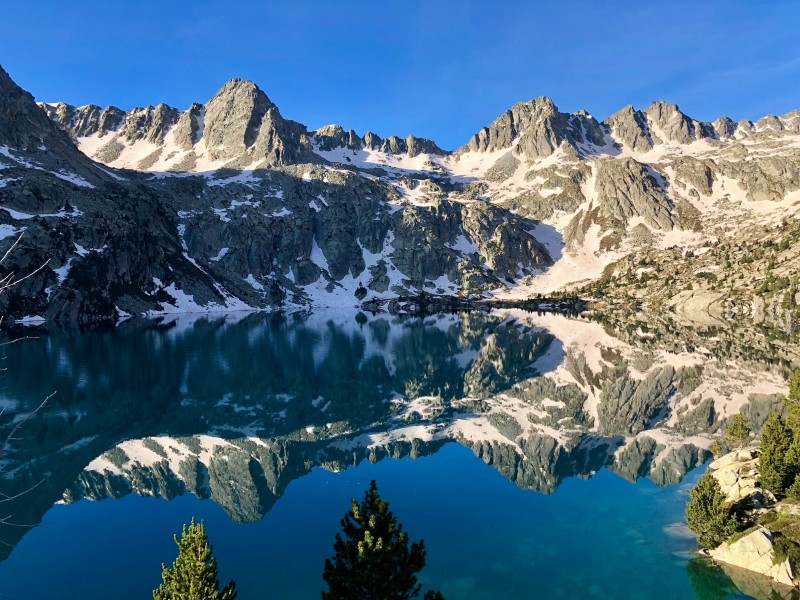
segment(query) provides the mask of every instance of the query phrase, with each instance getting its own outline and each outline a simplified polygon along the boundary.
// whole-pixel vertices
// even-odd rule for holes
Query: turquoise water
[[[0,584],[4,598],[49,599],[117,598],[121,600],[147,597],[160,580],[160,562],[174,560],[174,546],[169,535],[193,516],[204,519],[221,565],[221,577],[236,579],[242,598],[315,598],[324,587],[320,574],[350,497],[360,497],[372,477],[413,538],[425,538],[429,561],[422,578],[424,584],[441,590],[449,598],[479,599],[502,598],[697,598],[687,566],[694,543],[673,526],[681,521],[687,485],[659,488],[645,479],[634,485],[605,470],[589,480],[572,479],[564,483],[555,494],[547,496],[517,488],[462,447],[450,443],[433,456],[417,459],[386,459],[374,465],[367,462],[343,473],[331,473],[319,468],[289,485],[283,496],[264,519],[254,524],[235,525],[215,503],[186,496],[170,501],[137,497],[55,506],[0,567]],[[734,594],[721,597],[744,598],[748,596]],[[40,576],[45,565],[47,577]]]
[[[26,423],[2,463],[0,492],[18,499],[4,504],[15,526],[0,526],[0,599],[146,599],[160,581],[160,564],[175,559],[174,533],[193,517],[205,520],[224,579],[236,579],[242,600],[319,598],[322,570],[351,497],[361,497],[372,478],[412,537],[425,539],[429,559],[420,580],[451,599],[528,598],[746,598],[722,571],[692,557],[695,543],[682,524],[687,491],[699,476],[707,453],[678,431],[663,429],[663,385],[649,399],[643,386],[635,395],[644,404],[609,413],[591,406],[614,401],[613,389],[593,367],[590,344],[616,366],[612,376],[634,387],[646,377],[629,366],[643,352],[606,336],[595,324],[553,316],[451,315],[414,319],[338,314],[296,318],[255,315],[240,319],[181,320],[156,324],[131,323],[107,333],[52,332],[7,348],[2,427],[21,422],[50,390],[58,394]],[[664,440],[657,444],[640,435],[635,443],[616,432],[627,427]],[[685,392],[688,384],[676,377],[671,398]]]

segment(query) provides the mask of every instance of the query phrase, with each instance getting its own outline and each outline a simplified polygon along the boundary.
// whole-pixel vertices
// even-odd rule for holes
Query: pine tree
[[[189,527],[183,526],[181,538],[173,536],[179,549],[178,556],[171,569],[162,564],[162,573],[163,583],[153,593],[154,600],[234,600],[237,596],[234,581],[229,582],[221,592],[219,588],[217,560],[212,553],[212,547],[208,541],[203,522],[196,524],[193,518]]]
[[[723,454],[723,450],[721,442],[717,439],[711,444],[710,450],[714,458],[719,458]]]
[[[738,529],[737,523],[732,515],[726,497],[717,480],[711,473],[707,471],[690,493],[690,500],[686,508],[687,523],[690,529],[697,534],[699,543],[702,548],[709,549],[716,548]]]
[[[343,535],[337,534],[334,546],[335,555],[333,559],[326,560],[323,577],[329,589],[322,593],[323,600],[405,600],[417,597],[421,591],[416,575],[426,564],[426,552],[423,541],[409,545],[409,538],[395,515],[389,510],[388,503],[379,496],[376,483],[374,479],[361,504],[352,499],[352,510],[347,513],[341,522]],[[439,592],[428,592],[424,598],[444,600]]]
[[[761,454],[759,459],[760,481],[763,487],[777,494],[782,493],[787,486],[794,482],[795,476],[792,456],[787,456],[793,444],[793,438],[792,433],[780,415],[774,413],[768,418],[761,435]]]
[[[742,413],[735,415],[731,423],[728,427],[725,433],[725,439],[729,447],[734,448],[741,448],[746,444],[749,439],[751,429],[750,425]]]

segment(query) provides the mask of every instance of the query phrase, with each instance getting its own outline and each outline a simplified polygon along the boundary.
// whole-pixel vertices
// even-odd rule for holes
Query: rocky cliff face
[[[49,267],[6,299],[4,309],[16,318],[35,315],[51,319],[112,319],[124,314],[376,304],[400,296],[426,294],[497,298],[523,298],[600,281],[613,287],[620,278],[608,277],[619,265],[643,256],[667,256],[676,245],[701,256],[708,248],[751,240],[754,228],[792,222],[800,204],[800,115],[796,112],[751,123],[721,119],[712,124],[691,119],[673,105],[658,101],[643,111],[628,107],[601,123],[583,111],[563,114],[548,97],[516,105],[454,153],[443,151],[434,142],[413,136],[381,138],[332,125],[313,131],[285,117],[253,82],[230,80],[210,101],[181,110],[162,105],[125,111],[111,107],[36,104],[3,73],[1,91],[5,108],[0,115],[0,204],[5,246],[26,230],[26,256],[6,266],[20,273],[50,258]],[[749,296],[753,290],[732,280],[733,295]],[[766,235],[756,243],[767,248],[778,238]],[[668,301],[686,304],[671,286]],[[709,310],[702,296],[699,310]]]

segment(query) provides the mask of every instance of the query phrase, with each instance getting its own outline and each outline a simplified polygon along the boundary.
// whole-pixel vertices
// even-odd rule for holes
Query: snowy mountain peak
[[[528,163],[552,156],[559,148],[563,148],[569,154],[575,157],[596,154],[596,148],[606,147],[610,143],[606,138],[606,130],[592,115],[582,110],[572,114],[561,112],[551,98],[543,96],[530,101],[516,104],[497,118],[490,126],[484,128],[472,137],[469,143],[457,151],[458,156],[470,152],[494,152],[502,150],[512,150],[513,154],[524,159]]]

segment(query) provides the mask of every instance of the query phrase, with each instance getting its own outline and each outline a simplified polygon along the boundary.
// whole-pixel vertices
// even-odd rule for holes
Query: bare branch
[[[15,338],[15,339],[0,343],[0,346],[4,346],[14,344],[20,342],[20,341],[29,340],[39,339],[39,337],[37,336],[24,336],[26,337]]]
[[[0,459],[4,456],[10,443],[14,439],[14,435],[20,430],[22,426],[37,414],[56,393],[57,392],[53,392],[49,395],[48,395],[38,407],[28,414],[14,426],[0,447]]]
[[[27,274],[21,278],[16,280],[11,279],[11,281],[6,282],[6,280],[0,280],[0,294],[30,278],[36,275],[44,269],[49,263],[49,259],[33,271]]]
[[[25,232],[23,230],[11,246],[6,252],[2,258],[0,258],[0,264],[4,263],[5,261],[19,243],[23,236]]]
[[[0,294],[41,272],[49,263],[50,258],[41,265],[26,275],[19,279],[14,280],[15,274],[13,273],[8,273],[0,279]],[[11,246],[0,259],[0,266],[4,263],[19,244],[25,232],[23,230]]]
[[[4,497],[0,500],[0,504],[1,504],[15,500],[30,492],[36,488],[44,482],[44,480],[40,480],[38,483],[17,494],[13,496],[9,496],[5,494],[0,494]]]

